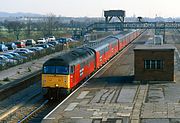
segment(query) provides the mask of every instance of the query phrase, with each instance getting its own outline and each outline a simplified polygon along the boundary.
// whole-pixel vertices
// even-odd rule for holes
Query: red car
[[[13,42],[17,45],[18,48],[25,48],[26,46],[24,42],[20,41],[15,41],[17,42]]]

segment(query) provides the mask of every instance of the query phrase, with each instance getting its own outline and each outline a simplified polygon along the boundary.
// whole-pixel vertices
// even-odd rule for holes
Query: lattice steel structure
[[[180,29],[180,22],[123,22],[125,23],[119,22],[116,22],[112,23],[95,23],[91,25],[86,28],[87,31],[97,30],[98,31],[112,30],[131,29]]]

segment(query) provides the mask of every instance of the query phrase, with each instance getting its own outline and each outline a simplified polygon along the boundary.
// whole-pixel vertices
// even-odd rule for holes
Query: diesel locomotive
[[[111,36],[107,37],[103,39],[98,43],[91,43],[84,47],[78,48],[75,49],[57,57],[49,59],[43,64],[42,75],[42,88],[46,89],[47,91],[46,95],[48,95],[48,97],[55,97],[53,96],[59,97],[59,94],[66,94],[70,93],[72,89],[76,88],[79,83],[83,80],[88,77],[94,72],[97,70],[110,59],[114,56],[125,47],[141,34],[144,30],[137,30],[124,34],[118,34]]]

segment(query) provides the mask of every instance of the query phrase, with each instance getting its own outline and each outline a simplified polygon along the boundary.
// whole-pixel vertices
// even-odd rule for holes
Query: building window
[[[157,69],[163,69],[163,61],[161,60],[157,60]]]
[[[145,60],[145,69],[150,69],[150,60]]]
[[[151,59],[150,64],[151,69],[156,69],[156,60],[152,60]]]
[[[163,69],[163,60],[144,60],[144,68],[147,69]]]

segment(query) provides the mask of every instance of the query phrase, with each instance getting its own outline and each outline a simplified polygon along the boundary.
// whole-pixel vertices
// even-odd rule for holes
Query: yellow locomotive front
[[[68,67],[62,66],[45,66],[43,67],[42,82],[42,87],[45,88],[64,88],[69,89],[70,87],[70,78],[69,71]]]

